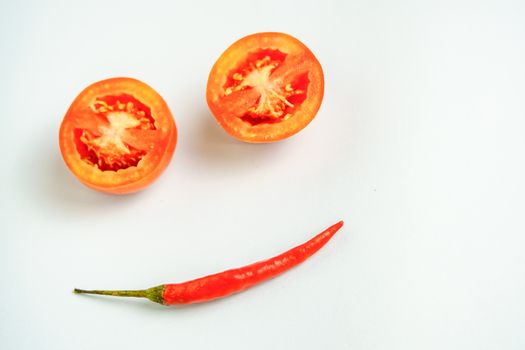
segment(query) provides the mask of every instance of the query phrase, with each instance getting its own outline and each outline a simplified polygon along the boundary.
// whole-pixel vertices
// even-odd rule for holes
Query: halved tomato
[[[80,93],[69,108],[62,122],[59,134],[59,144],[64,161],[75,176],[83,183],[92,188],[105,192],[121,194],[138,191],[147,186],[159,176],[167,166],[173,154],[177,139],[177,129],[171,113],[166,103],[155,90],[143,82],[129,78],[113,78],[94,83]]]
[[[324,91],[324,79],[321,65],[311,51],[297,39],[284,33],[266,32],[247,36],[234,43],[222,54],[214,65],[209,75],[207,87],[207,103],[212,113],[223,128],[230,134],[240,140],[250,142],[272,142],[286,138],[300,131],[312,121],[320,107]]]

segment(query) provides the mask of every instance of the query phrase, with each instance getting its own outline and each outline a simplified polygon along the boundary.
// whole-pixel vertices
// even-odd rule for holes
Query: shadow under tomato
[[[224,167],[239,169],[257,167],[265,162],[270,160],[275,161],[277,156],[284,150],[289,143],[288,140],[272,143],[258,144],[243,142],[234,138],[225,131],[221,127],[208,110],[203,109],[198,113],[196,113],[192,119],[197,124],[193,127],[192,132],[189,151],[197,161],[201,162],[203,166],[213,167],[217,169]]]
[[[20,173],[31,205],[36,205],[43,211],[57,210],[64,213],[73,212],[88,208],[96,210],[105,210],[119,203],[137,199],[141,193],[121,196],[110,195],[95,191],[80,183],[69,170],[62,159],[57,138],[57,130],[49,128],[34,135],[30,153],[25,155],[21,165]]]

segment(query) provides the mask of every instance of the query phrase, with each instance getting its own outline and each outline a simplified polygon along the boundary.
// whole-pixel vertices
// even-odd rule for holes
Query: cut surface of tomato
[[[209,74],[206,99],[212,113],[224,129],[233,136],[243,141],[252,142],[269,142],[281,140],[298,132],[308,125],[315,116],[321,104],[324,91],[324,78],[321,66],[310,50],[298,40],[291,36],[283,33],[268,32],[250,35],[239,40],[230,46],[219,58]]]
[[[68,167],[79,180],[88,186],[104,192],[115,193],[128,193],[140,190],[147,186],[161,174],[171,159],[177,140],[177,129],[169,108],[160,95],[145,83],[129,78],[112,78],[92,84],[82,91],[72,104],[63,120],[59,135],[59,143],[63,158]]]

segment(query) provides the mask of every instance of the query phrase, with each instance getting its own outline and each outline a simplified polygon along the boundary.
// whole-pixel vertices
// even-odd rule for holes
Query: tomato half
[[[300,131],[312,121],[320,107],[324,91],[324,79],[321,65],[311,51],[297,39],[284,33],[266,32],[247,36],[234,43],[222,54],[214,65],[209,75],[207,87],[207,103],[212,113],[223,128],[230,134],[240,140],[250,142],[272,142],[286,138]]]
[[[69,108],[62,122],[59,134],[59,144],[64,161],[75,176],[83,183],[90,187],[104,192],[122,194],[138,191],[147,186],[159,176],[167,166],[173,154],[177,139],[177,129],[171,113],[166,103],[155,90],[143,82],[129,78],[113,78],[94,83],[80,93]]]

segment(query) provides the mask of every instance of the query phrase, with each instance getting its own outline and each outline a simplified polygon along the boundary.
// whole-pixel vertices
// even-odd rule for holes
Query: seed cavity
[[[117,96],[106,96],[98,98],[90,107],[94,114],[103,121],[96,130],[90,130],[79,128],[74,130],[76,146],[82,160],[91,165],[103,171],[116,171],[136,166],[148,151],[138,149],[124,142],[124,134],[130,129],[147,130],[156,130],[155,123],[150,108],[131,95],[122,94]]]
[[[234,70],[228,75],[226,83],[224,87],[224,95],[227,96],[233,93],[247,89],[256,89],[259,94],[257,101],[240,118],[244,121],[253,125],[265,123],[277,123],[289,119],[298,108],[301,103],[306,99],[306,93],[309,82],[307,74],[305,74],[284,85],[282,81],[278,81],[272,78],[272,74],[278,67],[284,63],[287,55],[277,50],[264,49],[248,54],[246,62]]]

